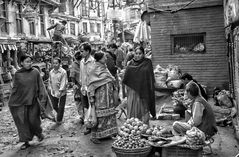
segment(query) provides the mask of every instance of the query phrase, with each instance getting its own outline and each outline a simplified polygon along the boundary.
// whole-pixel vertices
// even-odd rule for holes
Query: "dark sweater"
[[[205,109],[204,108],[202,119],[202,123],[198,126],[197,127],[207,135],[209,136],[213,136],[217,131],[216,123],[214,114],[212,109],[209,103],[202,98],[201,97],[197,97],[194,102],[198,102],[204,105]]]
[[[33,68],[27,70],[23,68],[22,68],[15,73],[15,76],[13,80],[13,86],[11,95],[9,101],[9,106],[16,106],[29,105],[33,105],[34,101],[36,101],[36,98],[40,98],[40,99],[44,96],[45,90],[44,92],[44,87],[43,82],[37,69]]]
[[[116,65],[116,55],[109,51],[107,51],[106,54],[107,59],[106,64],[108,69],[113,76],[116,77],[117,73],[117,69],[118,69]]]

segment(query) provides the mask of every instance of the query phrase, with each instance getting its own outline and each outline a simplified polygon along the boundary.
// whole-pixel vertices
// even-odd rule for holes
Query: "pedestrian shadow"
[[[56,123],[52,125],[48,128],[51,130],[55,130],[61,126],[62,125],[60,125]]]

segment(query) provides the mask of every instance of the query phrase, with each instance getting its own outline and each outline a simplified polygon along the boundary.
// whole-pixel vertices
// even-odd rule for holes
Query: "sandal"
[[[87,128],[83,131],[84,135],[87,135],[91,133],[91,129]]]
[[[24,150],[28,148],[29,146],[30,148],[30,144],[27,142],[26,142],[19,148],[22,150]]]
[[[90,138],[91,142],[93,142],[95,144],[101,144],[101,143],[98,139],[94,138]]]
[[[41,135],[37,136],[39,142],[43,141],[44,137],[44,135],[43,134],[39,134]]]
[[[80,124],[84,125],[84,121],[83,117],[80,117],[79,122]]]

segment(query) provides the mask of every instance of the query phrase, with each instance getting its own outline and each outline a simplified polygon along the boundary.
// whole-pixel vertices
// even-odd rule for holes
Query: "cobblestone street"
[[[64,118],[64,122],[61,126],[56,126],[55,123],[45,119],[42,123],[43,131],[44,129],[45,140],[40,143],[35,139],[31,142],[33,146],[26,150],[19,150],[22,143],[18,143],[18,137],[15,126],[8,108],[6,105],[1,113],[1,122],[0,129],[1,133],[0,144],[0,156],[3,157],[69,157],[115,157],[115,155],[111,149],[112,139],[106,139],[102,141],[102,144],[98,145],[93,144],[89,139],[90,135],[85,136],[81,132],[83,128],[78,122],[78,116],[75,105],[73,99],[72,91],[68,91],[67,103]],[[213,153],[210,157],[234,157],[239,151],[239,147],[236,140],[235,140],[232,128],[223,127],[223,128],[219,127],[219,134],[215,136],[215,141],[212,145]],[[118,122],[119,126],[124,121],[122,117]],[[153,121],[150,123],[155,123],[158,121]]]

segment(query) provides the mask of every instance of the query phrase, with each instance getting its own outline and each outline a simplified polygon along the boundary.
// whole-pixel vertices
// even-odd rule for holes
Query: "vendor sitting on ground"
[[[191,107],[191,118],[186,122],[180,122],[178,121],[174,122],[173,127],[173,133],[177,135],[185,135],[186,131],[191,129],[192,127],[196,127],[205,133],[206,137],[210,137],[217,133],[216,123],[214,114],[210,105],[205,99],[201,96],[199,87],[198,86],[195,82],[191,81],[186,86],[186,88],[185,93],[188,98],[192,100]]]
[[[193,78],[190,74],[186,73],[185,73],[179,78],[184,81],[184,83],[185,87],[187,83],[191,81],[195,82],[198,86],[200,89],[202,97],[206,100],[208,100],[208,97],[205,91],[201,85],[194,79]]]

